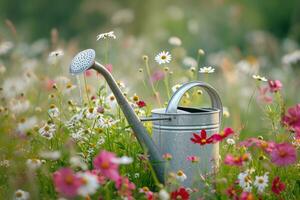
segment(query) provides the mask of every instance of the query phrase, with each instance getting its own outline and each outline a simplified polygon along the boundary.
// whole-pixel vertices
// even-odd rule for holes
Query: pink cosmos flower
[[[94,168],[100,170],[100,173],[107,178],[112,180],[114,181],[118,181],[119,177],[120,177],[118,169],[118,164],[112,161],[117,158],[116,157],[115,154],[104,150],[102,150],[95,158],[93,162]]]
[[[290,128],[293,129],[297,127],[300,127],[300,104],[297,104],[297,105],[288,109],[288,113],[282,118],[282,122]]]
[[[245,140],[240,142],[239,145],[242,146],[247,147],[247,148],[253,145],[258,145],[260,142],[260,140],[256,138],[249,138]]]
[[[239,157],[235,157],[230,154],[227,154],[224,160],[224,164],[232,166],[241,166],[243,165],[243,161],[242,157],[238,156]]]
[[[106,183],[106,179],[105,176],[102,175],[100,171],[101,170],[96,169],[92,170],[89,172],[97,176],[98,178],[98,182],[100,185],[104,185]]]
[[[259,100],[260,102],[268,104],[272,103],[273,100],[271,96],[268,96],[269,88],[267,87],[263,87],[259,88],[258,102]]]
[[[266,141],[255,138],[248,138],[248,139],[239,143],[240,146],[250,147],[254,145],[257,147],[261,148],[262,149],[266,152],[269,153],[274,149],[275,143],[272,141]]]
[[[197,156],[191,155],[193,156],[187,156],[187,160],[192,162],[193,163],[199,162],[199,157]]]
[[[151,76],[150,80],[153,84],[154,83],[158,81],[161,80],[165,77],[165,73],[161,70],[158,70],[154,71],[154,72]]]
[[[296,150],[291,143],[281,143],[279,144],[275,144],[275,146],[272,152],[270,152],[271,160],[273,163],[279,166],[286,166],[294,163],[295,161],[296,163]]]
[[[113,67],[113,65],[111,64],[106,64],[105,66],[107,70],[111,73],[112,73]]]
[[[62,195],[66,197],[73,197],[77,195],[77,192],[78,190],[81,185],[81,178],[76,175],[70,168],[62,168],[54,173],[53,175],[53,179],[56,190]]]
[[[128,178],[127,177],[123,177],[119,176],[118,180],[115,183],[115,185],[118,191],[118,194],[123,197],[125,197],[129,200],[133,200],[134,198],[132,196],[132,191],[135,190],[136,187],[134,183],[130,182]]]
[[[279,91],[279,89],[280,91],[282,87],[282,83],[278,80],[269,80],[268,84],[269,82],[269,87],[270,91],[274,93]]]
[[[45,86],[47,90],[49,90],[53,89],[53,87],[55,83],[55,81],[51,79],[47,79],[49,80],[46,80],[46,82]]]

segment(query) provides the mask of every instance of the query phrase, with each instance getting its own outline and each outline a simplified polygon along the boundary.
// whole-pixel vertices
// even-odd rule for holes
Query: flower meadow
[[[118,85],[139,117],[150,116],[152,108],[165,107],[174,92],[185,82],[196,80],[204,81],[212,85],[219,91],[223,104],[223,118],[220,131],[209,136],[205,129],[195,132],[190,139],[190,146],[197,146],[199,150],[207,145],[220,144],[219,163],[211,173],[195,173],[194,177],[188,177],[185,171],[179,170],[166,174],[165,183],[159,183],[150,162],[147,153],[143,151],[119,107],[115,97],[101,75],[92,70],[88,70],[82,75],[73,76],[69,74],[69,66],[72,59],[81,48],[71,42],[67,43],[58,37],[57,30],[53,30],[49,40],[40,40],[29,43],[17,40],[0,40],[0,153],[0,198],[21,200],[34,199],[146,199],[150,200],[227,199],[241,200],[264,199],[300,199],[300,165],[299,161],[300,131],[299,71],[300,63],[299,49],[292,52],[281,52],[280,59],[272,62],[267,51],[265,57],[242,54],[235,51],[208,52],[200,48],[189,56],[182,40],[174,36],[166,39],[164,49],[140,47],[139,39],[128,38],[117,31],[110,31],[95,36],[96,59],[101,61],[118,81]],[[181,101],[181,105],[195,107],[210,107],[207,94],[198,87],[185,94]],[[201,156],[189,155],[185,160],[191,165],[197,165],[202,162]],[[171,152],[162,155],[167,163],[176,157]],[[192,179],[194,183],[191,187],[183,187],[182,182],[187,179]],[[142,122],[151,135],[152,126],[151,122]]]

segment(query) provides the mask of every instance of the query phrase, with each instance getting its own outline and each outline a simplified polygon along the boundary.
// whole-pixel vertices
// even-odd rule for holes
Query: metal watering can
[[[165,173],[168,172],[181,170],[187,175],[187,179],[183,183],[184,186],[191,186],[195,171],[194,169],[200,169],[202,173],[212,172],[214,165],[217,165],[219,154],[219,148],[218,144],[211,144],[200,147],[190,141],[193,133],[199,133],[200,130],[205,129],[209,137],[212,133],[219,132],[222,113],[222,103],[215,89],[203,82],[197,81],[184,84],[174,93],[167,107],[152,110],[152,117],[140,120],[119,88],[116,82],[108,70],[102,65],[95,61],[95,51],[92,49],[87,49],[77,54],[73,59],[70,66],[70,74],[79,74],[89,69],[93,69],[103,75],[114,95],[129,124],[130,124],[137,139],[144,150],[148,153],[151,164],[159,180],[164,184],[165,178]],[[204,88],[209,95],[212,103],[212,108],[202,108],[202,109],[182,107],[178,107],[180,100],[184,94],[193,87],[199,87]],[[154,121],[153,126],[153,141],[143,125],[141,121]],[[185,159],[191,155],[200,157],[200,164],[192,164]],[[162,155],[169,152],[173,157],[168,168]]]

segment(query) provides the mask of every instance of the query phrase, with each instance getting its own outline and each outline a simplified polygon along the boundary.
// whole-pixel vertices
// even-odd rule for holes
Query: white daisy
[[[194,68],[198,67],[197,66],[197,62],[194,58],[190,57],[185,57],[182,62],[183,64],[184,65],[189,68],[193,67]]]
[[[160,52],[157,56],[156,54],[155,60],[157,63],[161,65],[162,64],[170,63],[171,59],[172,58],[170,53],[167,51],[164,51]]]
[[[164,189],[162,189],[160,190],[158,196],[159,194],[159,199],[162,200],[169,200],[170,198],[170,194]]]
[[[99,34],[97,37],[97,41],[101,39],[108,39],[109,38],[116,39],[116,37],[114,33],[114,31],[109,31],[111,32],[103,33]]]
[[[5,41],[1,43],[0,46],[0,55],[2,55],[6,54],[13,48],[14,44],[12,42],[8,41]]]
[[[183,85],[181,84],[177,84],[172,87],[172,91],[175,92]]]
[[[264,77],[262,77],[258,75],[253,75],[252,77],[257,80],[260,81],[264,81],[265,82],[269,80]]]
[[[269,178],[268,175],[270,173],[266,172],[263,176],[257,176],[255,177],[254,186],[256,186],[259,193],[263,193],[265,189],[268,185]]]
[[[51,139],[52,139],[56,130],[55,124],[46,124],[41,128],[39,130],[40,135],[50,140]]]
[[[283,56],[282,60],[283,64],[290,65],[295,64],[300,61],[300,50],[295,50],[297,51],[294,51],[290,53]]]
[[[64,54],[63,50],[59,49],[51,52],[50,53],[48,57],[48,62],[51,64],[55,64],[61,59]]]
[[[78,141],[83,139],[84,131],[84,129],[80,129],[77,131],[72,133],[71,136],[74,140]]]
[[[229,138],[226,140],[227,144],[231,145],[235,145],[235,140],[231,138]]]
[[[56,118],[60,115],[60,111],[59,110],[56,106],[52,105],[51,105],[50,109],[48,111],[49,116],[52,118]]]
[[[168,41],[169,43],[170,44],[174,46],[181,46],[182,43],[180,38],[178,37],[176,37],[172,36],[174,37],[170,37]]]
[[[115,120],[110,117],[106,118],[100,117],[98,120],[98,126],[102,128],[108,128],[112,126],[118,122],[118,120]]]
[[[3,92],[4,97],[7,97],[5,98],[10,99],[16,97],[16,96],[21,94],[25,92],[28,86],[28,85],[23,78],[24,77],[14,77],[5,80],[2,87],[3,89],[2,94]]]
[[[29,169],[33,170],[37,169],[42,165],[42,161],[38,159],[27,159],[26,164]]]
[[[70,164],[73,168],[77,168],[78,167],[82,169],[83,170],[87,170],[88,166],[87,165],[80,156],[72,156],[70,159]]]
[[[114,95],[112,94],[110,94],[110,95],[106,97],[106,102],[109,106],[111,110],[115,111],[117,107],[118,104],[116,99]]]
[[[30,118],[22,120],[19,124],[18,122],[17,129],[17,131],[21,132],[22,133],[23,133],[31,129],[36,125],[37,121],[36,117],[30,117]]]
[[[230,113],[228,108],[227,107],[223,107],[223,115],[225,118],[229,118],[230,117]]]
[[[15,114],[23,113],[23,112],[27,111],[30,107],[30,102],[27,100],[11,100],[9,104],[9,109]]]
[[[99,188],[98,177],[95,175],[88,172],[84,172],[82,173],[78,173],[78,174],[81,179],[81,185],[78,190],[78,194],[84,197],[87,197],[88,195],[92,195],[96,193],[97,189]]]
[[[63,50],[59,49],[56,50],[51,52],[50,51],[49,57],[56,57],[57,58],[63,56],[64,54]]]
[[[185,181],[187,178],[186,174],[181,170],[179,170],[176,174],[176,179],[181,182]]]
[[[200,68],[199,72],[202,73],[213,73],[215,70],[213,67],[209,66],[205,67]]]
[[[20,189],[19,188],[16,192],[15,190],[14,196],[14,200],[28,200],[30,197],[29,193]]]
[[[89,119],[95,119],[96,118],[98,113],[96,108],[95,107],[91,107],[87,109],[86,112],[86,118]]]
[[[121,156],[123,157],[117,158],[112,159],[112,162],[118,164],[131,164],[133,162],[133,158],[125,156]]]
[[[238,177],[239,186],[243,188],[243,192],[244,191],[250,192],[252,189],[252,181],[249,173],[247,172],[243,172],[239,174]]]

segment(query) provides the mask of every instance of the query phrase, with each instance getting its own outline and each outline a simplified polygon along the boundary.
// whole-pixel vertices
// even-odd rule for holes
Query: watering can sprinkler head
[[[116,82],[109,71],[105,67],[99,63],[94,60],[96,55],[94,49],[88,49],[78,53],[73,59],[70,66],[69,70],[71,74],[76,75],[80,74],[89,69],[94,69],[104,77],[108,84],[117,101],[133,131],[137,139],[141,145],[149,154],[151,163],[156,173],[157,177],[159,181],[164,182],[165,163],[160,152],[159,151],[156,145],[151,138],[143,125],[131,106],[128,102],[119,88]]]
[[[94,50],[92,49],[87,49],[85,50],[80,52],[74,57],[72,61],[69,69],[70,73],[76,75],[76,74],[80,74],[89,69],[95,64],[95,57],[96,55]]]

